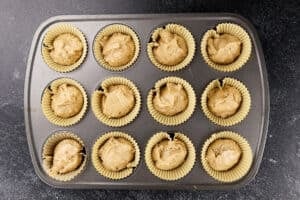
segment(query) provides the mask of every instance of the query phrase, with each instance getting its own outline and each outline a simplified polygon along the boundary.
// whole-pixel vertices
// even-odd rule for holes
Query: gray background
[[[1,0],[0,5],[0,46],[1,50],[0,59],[1,66],[0,79],[0,199],[90,199],[94,198],[113,199],[238,199],[300,199],[300,107],[299,102],[300,76],[299,72],[300,52],[299,46],[300,40],[299,19],[300,7],[298,1],[224,1],[220,0],[200,1],[185,0],[171,1],[145,1],[140,0],[132,1],[127,0],[87,1],[82,0],[72,1],[37,1],[32,0],[22,1],[13,0],[9,1]],[[186,191],[133,191],[87,190],[64,190],[51,188],[41,182],[34,173],[28,150],[24,128],[23,107],[23,91],[26,61],[33,34],[39,24],[50,16],[64,14],[94,14],[117,13],[190,12],[220,12],[218,11],[238,13],[250,20],[257,29],[264,50],[269,77],[271,105],[270,122],[267,142],[261,167],[255,180],[248,185],[238,190],[232,191],[202,191],[198,192]]]

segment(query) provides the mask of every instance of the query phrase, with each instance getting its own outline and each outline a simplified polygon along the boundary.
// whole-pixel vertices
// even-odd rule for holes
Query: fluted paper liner
[[[136,60],[137,60],[140,50],[140,44],[139,39],[136,33],[129,27],[125,25],[119,24],[113,24],[103,28],[96,36],[94,42],[93,46],[93,50],[95,58],[99,64],[103,67],[108,70],[115,71],[121,71],[126,69],[133,65]],[[122,66],[117,67],[111,66],[105,60],[102,54],[102,47],[100,43],[101,39],[105,36],[109,36],[113,34],[114,33],[121,33],[125,34],[130,35],[135,45],[135,50],[134,55],[130,62]]]
[[[83,151],[83,159],[81,164],[76,170],[63,174],[57,174],[51,171],[51,169],[53,162],[53,155],[55,146],[61,141],[65,139],[72,139],[77,141],[78,142],[85,148],[85,146],[83,142],[78,136],[73,133],[65,131],[63,131],[55,133],[48,138],[44,144],[42,151],[43,167],[44,171],[52,178],[59,181],[69,181],[73,179],[78,175],[85,169],[87,161],[87,156]]]
[[[146,146],[145,153],[145,161],[148,168],[152,174],[161,179],[169,181],[174,181],[182,178],[188,174],[191,170],[193,168],[196,156],[195,154],[195,150],[194,146],[189,138],[182,133],[176,132],[178,133],[174,133],[174,138],[175,138],[185,143],[188,153],[185,162],[178,167],[174,169],[170,170],[162,170],[157,168],[152,158],[152,150],[156,144],[165,139],[172,140],[171,136],[166,132],[159,132],[152,136],[148,142]]]
[[[239,81],[235,79],[226,77],[227,78],[222,79],[222,86],[219,79],[214,80],[207,86],[202,94],[201,99],[201,104],[202,110],[207,118],[213,122],[214,123],[223,126],[231,126],[237,124],[243,120],[247,115],[250,109],[251,105],[251,99],[250,94],[248,90],[244,84]],[[207,99],[208,94],[213,88],[225,86],[226,85],[232,86],[239,90],[241,94],[242,98],[241,104],[239,108],[235,114],[227,118],[222,118],[214,115],[209,109],[207,103],[208,97]]]
[[[74,26],[70,24],[60,23],[59,23],[50,27],[48,31],[46,33],[43,40],[42,49],[42,56],[46,64],[52,69],[58,72],[69,72],[74,70],[80,66],[83,62],[87,54],[87,43],[86,39],[84,35],[79,29]],[[50,51],[53,47],[53,43],[54,39],[60,35],[65,33],[69,33],[79,38],[82,43],[83,47],[82,54],[81,56],[74,64],[70,65],[62,65],[55,62],[53,60],[50,56]]]
[[[201,47],[201,53],[203,58],[208,65],[213,68],[220,71],[225,72],[229,72],[237,70],[241,68],[248,60],[251,54],[252,49],[252,45],[251,40],[247,32],[240,26],[235,24],[229,23],[222,23],[217,25],[216,30],[208,30],[204,35],[202,39],[200,49]],[[221,34],[223,33],[227,33],[232,35],[238,37],[242,44],[241,53],[237,59],[232,63],[228,64],[223,64],[225,65],[215,63],[211,60],[210,59],[207,52],[207,44],[208,38],[209,38],[216,35],[217,34]]]
[[[148,57],[155,66],[164,71],[172,72],[177,71],[184,68],[188,65],[189,65],[193,58],[195,53],[195,49],[196,47],[194,38],[188,29],[187,29],[181,25],[175,24],[168,24],[163,28],[157,28],[153,33],[151,37],[151,42],[148,43],[147,48]],[[164,29],[167,30],[182,37],[185,41],[187,45],[188,51],[188,53],[185,59],[180,63],[176,65],[164,65],[158,62],[153,54],[153,49],[157,44],[157,39],[158,41],[160,31]]]
[[[88,101],[88,99],[85,91],[81,84],[74,80],[69,78],[60,78],[51,82],[49,86],[45,89],[42,96],[42,100],[41,104],[42,106],[42,110],[46,118],[52,123],[59,126],[63,126],[64,127],[73,125],[79,122],[83,117],[87,109]],[[81,91],[81,93],[83,97],[83,104],[82,108],[80,112],[74,116],[69,118],[63,118],[56,115],[55,114],[51,107],[51,103],[52,91],[57,91],[57,88],[64,83],[74,86]]]
[[[138,145],[136,141],[129,135],[125,133],[121,132],[113,131],[115,132],[109,132],[99,137],[93,146],[92,151],[92,161],[93,165],[97,171],[98,173],[107,178],[117,180],[125,178],[132,174],[134,169],[138,166],[140,159],[140,150]],[[135,151],[135,155],[134,159],[130,164],[130,168],[127,168],[117,172],[106,169],[103,165],[98,153],[99,148],[111,137],[122,138],[123,138],[129,141],[134,147]]]
[[[246,139],[239,135],[239,134],[229,131],[223,131],[210,135],[212,136],[208,139],[207,139],[202,148],[201,155],[201,159],[202,165],[204,169],[210,176],[219,181],[224,182],[233,182],[238,180],[245,176],[248,172],[251,167],[253,158],[252,151],[250,146]],[[210,167],[210,166],[206,158],[206,153],[209,146],[213,142],[218,139],[231,139],[235,141],[239,146],[241,148],[242,154],[240,159],[238,163],[232,168],[226,171],[216,171]]]
[[[148,110],[152,117],[158,122],[164,125],[172,126],[174,125],[178,125],[185,122],[186,121],[190,118],[194,111],[196,103],[196,96],[194,91],[192,87],[188,82],[183,79],[176,77],[167,77],[162,79],[155,83],[154,89],[151,89],[148,94],[147,101]],[[186,92],[188,97],[188,104],[185,110],[173,116],[167,116],[162,114],[154,108],[153,101],[154,96],[155,92],[161,90],[159,89],[167,83],[168,82],[176,83],[182,85]]]
[[[137,116],[139,113],[141,106],[141,97],[138,89],[133,82],[125,78],[121,77],[112,77],[105,80],[101,83],[100,88],[104,90],[103,91],[99,90],[94,91],[92,95],[92,101],[91,99],[92,109],[94,114],[99,121],[109,126],[114,127],[120,127],[128,124],[134,120]],[[109,86],[114,85],[119,85],[117,84],[129,86],[128,87],[133,91],[135,99],[135,105],[131,111],[126,115],[120,118],[110,118],[105,115],[102,111],[101,104],[101,99],[104,94],[107,90]]]

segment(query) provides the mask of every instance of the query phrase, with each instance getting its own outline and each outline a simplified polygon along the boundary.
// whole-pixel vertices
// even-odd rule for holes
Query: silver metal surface
[[[28,142],[33,164],[37,174],[44,182],[55,187],[64,188],[93,188],[162,189],[166,188],[173,189],[231,189],[242,186],[252,180],[257,172],[261,161],[266,138],[269,113],[269,91],[263,54],[258,37],[254,28],[249,22],[240,16],[226,13],[212,14],[141,14],[119,15],[99,15],[59,16],[51,18],[40,25],[33,39],[31,50],[29,55],[25,82],[24,99],[25,120]],[[140,90],[142,98],[142,106],[140,114],[133,122],[126,126],[118,128],[111,128],[98,121],[92,112],[90,105],[85,116],[78,124],[65,128],[58,127],[50,123],[44,116],[41,109],[41,96],[44,89],[51,81],[60,77],[70,77],[80,82],[86,90],[90,101],[92,93],[104,79],[113,76],[123,76],[133,81]],[[250,171],[243,179],[234,183],[224,184],[214,180],[203,170],[200,160],[200,151],[204,142],[211,134],[223,130],[229,130],[237,132],[248,140],[254,153],[254,161]],[[180,180],[171,182],[161,180],[150,173],[145,164],[144,155],[145,146],[149,138],[158,131],[179,131],[185,133],[192,141],[196,149],[197,155],[195,165],[189,174]],[[206,65],[200,53],[200,41],[204,33],[209,29],[214,28],[217,24],[224,22],[232,22],[240,25],[248,32],[253,44],[252,54],[248,62],[240,70],[229,73],[219,72]],[[208,120],[202,112],[200,105],[200,97],[207,84],[213,79],[227,77],[235,78],[243,82],[249,90],[251,95],[252,105],[249,113],[245,120],[238,124],[227,128],[215,125]],[[151,117],[147,110],[146,99],[148,92],[154,85],[156,81],[167,76],[178,76],[188,81],[194,88],[197,98],[197,103],[195,111],[190,119],[181,125],[168,127],[159,124]],[[90,157],[92,145],[99,136],[111,130],[123,131],[134,137],[138,143],[142,154],[140,163],[131,176],[119,181],[110,180],[98,174],[92,165]],[[41,166],[42,160],[41,155],[42,147],[47,137],[59,130],[68,130],[80,136],[84,141],[89,159],[85,171],[73,180],[69,182],[62,182],[56,181],[47,176]],[[190,65],[178,72],[164,72],[155,67],[150,61],[146,52],[146,46],[154,29],[168,23],[178,23],[190,30],[196,41],[196,50],[194,58]],[[51,70],[43,60],[41,54],[41,45],[43,37],[49,26],[58,22],[64,22],[72,24],[79,28],[87,38],[88,46],[88,54],[82,65],[77,69],[69,73],[59,73]],[[97,33],[105,26],[114,23],[120,23],[130,26],[137,34],[141,42],[141,53],[133,66],[122,72],[112,72],[103,68],[96,62],[92,50],[93,41]]]

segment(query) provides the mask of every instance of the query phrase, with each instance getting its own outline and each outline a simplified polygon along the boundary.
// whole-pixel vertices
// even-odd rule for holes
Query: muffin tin
[[[34,36],[28,59],[24,93],[24,109],[26,130],[29,148],[34,168],[38,176],[46,183],[52,186],[62,188],[95,188],[130,189],[233,189],[245,185],[254,178],[259,168],[263,153],[267,132],[269,112],[269,92],[266,69],[262,50],[257,34],[253,26],[246,20],[240,16],[226,13],[212,14],[138,14],[116,15],[91,15],[57,16],[49,19],[40,25]],[[201,149],[205,141],[214,133],[221,131],[235,131],[248,140],[253,152],[253,162],[249,173],[238,181],[231,183],[222,183],[215,180],[206,173],[201,164]],[[150,172],[145,163],[144,153],[147,142],[154,134],[163,131],[171,133],[181,132],[186,134],[195,146],[196,152],[196,161],[191,171],[184,178],[174,181],[167,181],[157,178]],[[201,56],[200,43],[205,32],[223,22],[228,22],[238,24],[246,30],[252,40],[252,53],[246,64],[237,71],[227,73],[218,71],[207,65]],[[142,100],[140,113],[131,123],[125,126],[112,128],[100,122],[93,113],[91,107],[91,95],[107,77],[124,77],[134,82],[140,91]],[[233,126],[224,127],[213,124],[202,112],[200,99],[205,88],[213,79],[231,77],[239,80],[246,85],[251,95],[251,107],[249,113],[243,121]],[[182,78],[191,84],[196,94],[197,103],[194,113],[186,122],[176,126],[165,126],[155,121],[150,114],[147,108],[147,94],[157,81],[167,76],[176,76]],[[111,131],[118,131],[125,132],[134,138],[140,147],[141,157],[139,164],[128,178],[118,180],[110,180],[100,175],[93,166],[91,160],[91,150],[98,137]],[[174,72],[166,72],[159,69],[152,64],[147,54],[147,45],[154,30],[169,23],[181,24],[191,32],[196,41],[196,51],[192,62],[184,69]],[[87,111],[80,122],[74,125],[66,127],[58,127],[47,120],[42,111],[41,103],[42,93],[52,80],[64,77],[71,78],[81,83],[87,93],[88,99],[88,106]],[[42,148],[48,137],[59,131],[69,131],[79,136],[84,141],[87,157],[87,163],[84,171],[72,180],[65,182],[57,181],[49,177],[42,168]],[[44,62],[41,52],[42,42],[44,36],[50,26],[60,22],[71,24],[80,29],[85,36],[88,44],[87,56],[79,68],[67,73],[60,73],[53,70]],[[98,32],[106,26],[117,23],[127,25],[134,30],[139,38],[141,47],[139,55],[135,63],[129,68],[119,72],[110,71],[99,65],[93,54],[93,42]]]

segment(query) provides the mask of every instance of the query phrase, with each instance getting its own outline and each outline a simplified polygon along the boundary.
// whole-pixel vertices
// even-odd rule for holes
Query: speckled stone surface
[[[296,0],[283,1],[263,0],[234,1],[224,0],[183,0],[179,1],[165,0],[107,0],[53,0],[49,1],[35,0],[22,1],[18,0],[1,0],[0,5],[0,84],[1,88],[0,93],[0,199],[102,199],[222,199],[300,199],[300,65],[300,22],[300,3]],[[23,115],[23,92],[26,62],[33,34],[41,22],[51,16],[65,14],[97,14],[120,13],[149,13],[152,12],[231,12],[240,14],[252,22],[258,31],[265,55],[269,79],[271,106],[269,131],[264,155],[261,167],[254,181],[239,190],[229,191],[148,191],[72,190],[54,189],[41,182],[34,172],[30,158],[26,139]]]

